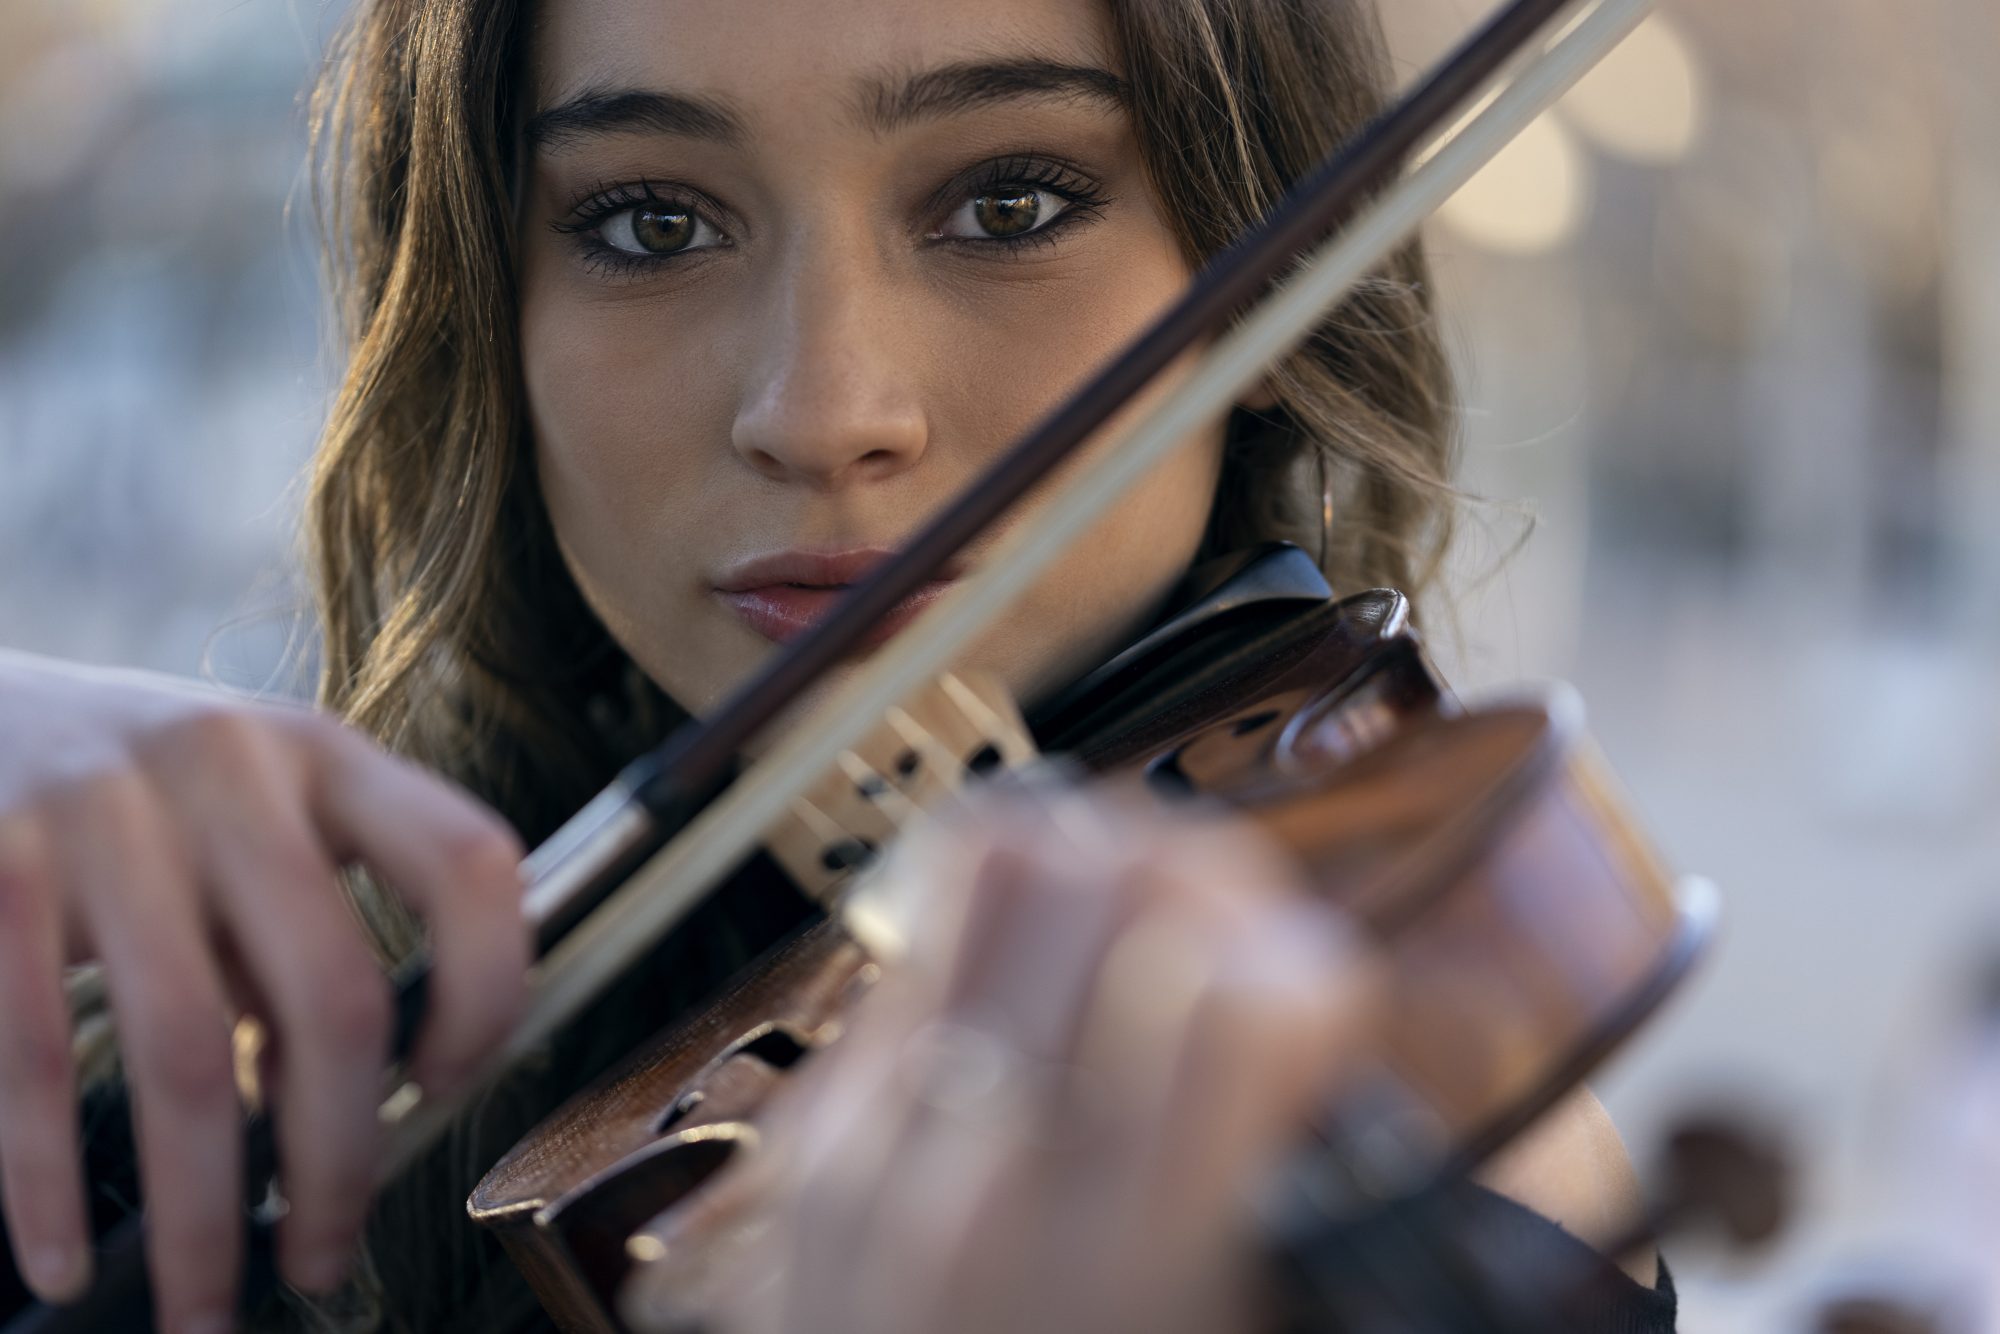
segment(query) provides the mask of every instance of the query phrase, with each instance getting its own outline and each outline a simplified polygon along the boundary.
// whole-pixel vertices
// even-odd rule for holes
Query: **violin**
[[[601,1148],[568,1161],[582,1176],[543,1172],[565,1141],[554,1131],[510,1155],[474,1198],[481,1216],[534,1230],[509,1241],[546,1292],[577,1297],[578,1320],[611,1320],[637,1236],[684,1232],[700,1187],[750,1138],[761,1088],[830,1037],[840,1007],[878,968],[863,898],[845,900],[853,850],[888,836],[889,795],[915,806],[906,778],[1022,763],[1026,733],[1001,702],[944,675],[954,653],[1154,461],[1263,374],[1432,210],[1638,22],[1646,0],[1514,0],[1413,93],[1310,177],[1250,236],[1219,258],[1161,321],[1000,461],[812,632],[788,645],[723,707],[630,768],[527,860],[524,906],[541,946],[530,1012],[487,1073],[490,1078],[546,1040],[770,839],[790,838],[786,866],[833,914],[733,986],[691,1030],[633,1064],[671,1068]],[[1380,592],[1275,618],[1271,598],[1247,598],[1135,647],[1039,721],[1045,744],[1097,775],[1133,774],[1172,799],[1227,802],[1290,846],[1324,894],[1365,926],[1390,964],[1398,1012],[1368,1055],[1376,1114],[1346,1103],[1330,1120],[1356,1137],[1395,1124],[1414,1137],[1399,1188],[1462,1174],[1531,1121],[1655,1007],[1695,956],[1709,917],[1701,897],[1679,898],[1579,737],[1574,707],[1558,694],[1470,712],[1454,705],[1423,664],[1399,596]],[[961,585],[861,667],[824,707],[739,773],[739,757],[801,693],[854,653],[876,622],[1065,461],[1164,367],[1203,339],[1215,341],[1189,376],[1089,459]],[[139,1227],[129,1224],[106,1243],[93,1296],[61,1311],[31,1310],[6,1331],[127,1327],[146,1311]],[[406,1091],[395,1105],[393,1172],[412,1161],[465,1104]],[[249,1133],[252,1232],[265,1233],[276,1193],[269,1123],[255,1119]],[[867,764],[871,734],[897,711],[917,726],[915,773]],[[862,764],[883,779],[882,789],[828,812],[809,796]],[[422,965],[400,980],[399,1055],[422,1009]],[[581,1199],[573,1227],[542,1227],[532,1219]],[[928,726],[905,706],[918,697],[940,701]],[[824,819],[785,835],[802,802]],[[957,731],[977,742],[968,752],[937,740]]]
[[[1398,593],[1302,596],[1317,570],[1300,550],[1284,547],[1251,557],[1239,575],[1053,702],[1038,728],[1094,783],[1132,782],[1169,805],[1227,805],[1272,834],[1301,862],[1315,888],[1362,927],[1386,967],[1385,1021],[1355,1060],[1365,1074],[1324,1118],[1326,1160],[1372,1163],[1368,1193],[1404,1197],[1464,1177],[1550,1107],[1649,1015],[1691,966],[1712,923],[1712,899],[1697,882],[1678,887],[1650,850],[1580,733],[1575,700],[1559,690],[1468,711],[1448,697],[1429,670]],[[940,777],[952,786],[1022,756],[1028,733],[993,695],[956,682],[850,757],[770,842],[778,861],[834,911],[746,971],[715,1003],[673,1027],[547,1121],[490,1171],[468,1203],[474,1219],[494,1229],[564,1330],[685,1329],[702,1303],[685,1281],[725,1268],[715,1250],[741,1242],[715,1181],[759,1151],[761,1111],[805,1059],[837,1039],[845,1012],[881,973],[878,890],[851,889],[853,850]],[[1393,1182],[1380,1145],[1388,1130],[1398,1139]]]

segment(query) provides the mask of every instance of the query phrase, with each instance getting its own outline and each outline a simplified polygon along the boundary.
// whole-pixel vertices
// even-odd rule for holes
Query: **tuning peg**
[[[1874,1298],[1859,1298],[1833,1303],[1821,1313],[1813,1334],[1944,1334],[1950,1326],[1936,1314],[1916,1307]]]
[[[766,848],[803,892],[822,903],[831,902],[879,852],[894,842],[917,815],[947,802],[971,781],[1014,770],[1036,758],[1032,736],[1002,684],[986,677],[947,674],[886,713],[880,725],[852,749],[841,752],[833,767],[794,801],[787,815],[767,834]]]

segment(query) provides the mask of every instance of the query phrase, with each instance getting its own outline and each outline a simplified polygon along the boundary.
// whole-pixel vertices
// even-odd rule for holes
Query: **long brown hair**
[[[320,701],[390,746],[455,777],[507,815],[530,841],[539,840],[678,717],[586,608],[557,552],[532,465],[517,344],[512,226],[528,0],[357,0],[313,100],[316,177],[347,367],[316,457],[306,531],[322,633]],[[1392,585],[1419,596],[1432,581],[1452,526],[1453,401],[1422,255],[1414,245],[1395,256],[1272,375],[1278,409],[1233,417],[1209,543],[1215,548],[1286,535],[1319,552],[1337,589]],[[1132,91],[1132,115],[1153,186],[1193,265],[1204,263],[1382,106],[1390,68],[1370,0],[1107,0]],[[360,884],[356,898],[386,956],[411,948],[416,927],[389,898]],[[393,1284],[449,1302],[455,1282]],[[408,1327],[442,1327],[442,1315],[404,1312]],[[1334,522],[1322,533],[1323,497],[1331,496]]]
[[[314,102],[322,203],[349,363],[317,454],[308,507],[310,557],[323,636],[320,700],[392,746],[457,776],[539,838],[674,715],[585,608],[560,558],[536,487],[521,400],[510,233],[523,0],[360,0]],[[1278,411],[1235,418],[1210,543],[1292,535],[1319,552],[1322,478],[1334,502],[1324,561],[1337,589],[1390,585],[1420,596],[1432,580],[1451,524],[1452,404],[1421,254],[1414,246],[1396,257],[1274,372]],[[1153,183],[1193,265],[1213,256],[1382,104],[1388,65],[1370,4],[1358,0],[1110,0],[1133,97],[1132,115]]]

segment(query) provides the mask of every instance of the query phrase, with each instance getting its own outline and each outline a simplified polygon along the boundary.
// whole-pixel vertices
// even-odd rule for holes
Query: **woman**
[[[61,1298],[87,1277],[61,968],[101,962],[132,1089],[162,1328],[226,1328],[238,1261],[233,1015],[265,1017],[290,1210],[278,1245],[295,1312],[397,1328],[499,1328],[521,1315],[521,1290],[461,1224],[470,1180],[588,1070],[707,988],[798,916],[790,903],[726,904],[696,919],[639,987],[604,1003],[378,1207],[361,1251],[389,1004],[379,969],[428,931],[437,983],[411,1073],[428,1088],[451,1088],[517,1012],[525,946],[515,907],[517,858],[687,710],[699,715],[1171,300],[1207,258],[1379,106],[1387,67],[1359,0],[1012,0],[757,0],[365,0],[321,94],[337,289],[351,336],[348,371],[320,448],[308,518],[324,634],[321,712],[239,704],[169,683],[7,657],[0,677],[0,1187],[15,1255],[35,1290]],[[1098,527],[970,655],[1031,702],[1103,658],[1154,617],[1195,558],[1258,537],[1306,533],[1337,587],[1426,584],[1448,528],[1449,399],[1418,255],[1410,252]],[[866,1093],[882,1050],[975,994],[997,1039],[1032,1050],[1036,1033],[1110,1023],[1089,998],[1115,940],[1157,927],[1212,953],[1210,1016],[1280,1020],[1326,1037],[1352,1019],[1353,993],[1331,940],[1296,930],[1281,868],[1223,885],[1204,837],[1145,858],[1065,867],[1054,852],[975,856],[969,915],[824,1079]],[[1188,1256],[1191,1272],[1222,1272],[1235,1186],[1276,1150],[1306,1088],[1333,1072],[1251,1042],[1220,1075],[1242,1094],[1242,1132],[1201,1162],[1146,1159],[1139,1118],[1105,1138],[1100,1187],[1017,1174],[1020,1199],[966,1219],[929,1273],[987,1256],[977,1282],[877,1285],[853,1311],[819,1306],[802,1328],[963,1326],[971,1293],[1072,1293],[1036,1318],[1115,1327],[1181,1290],[1131,1257]],[[853,1127],[802,1110],[770,1255],[798,1284],[842,1255],[890,1265],[954,1194],[940,1171],[855,1182],[836,1163]],[[1609,1235],[1633,1194],[1622,1148],[1587,1098],[1498,1167],[1494,1185],[1586,1237]],[[1034,1219],[1075,1214],[1082,1200],[1121,1254],[1013,1246]],[[737,1318],[750,1329],[800,1325],[798,1286]],[[371,873],[354,891],[366,932],[349,924],[336,884],[347,866]],[[1322,467],[1337,508],[1320,531]],[[1050,1275],[1088,1273],[1088,1300]],[[1192,1026],[1158,1040],[1195,1051]]]

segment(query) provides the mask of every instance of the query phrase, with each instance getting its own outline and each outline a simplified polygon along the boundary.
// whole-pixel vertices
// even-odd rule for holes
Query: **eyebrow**
[[[1047,97],[1094,100],[1122,110],[1130,106],[1130,87],[1124,79],[1106,69],[1037,58],[959,62],[911,74],[880,76],[865,80],[852,107],[860,123],[879,135],[916,122],[1022,98]],[[707,140],[727,146],[739,145],[747,136],[746,121],[730,104],[718,98],[650,89],[593,86],[531,117],[523,131],[529,147],[566,147],[583,138],[641,131]]]
[[[1124,79],[1106,69],[1039,58],[959,62],[912,74],[868,80],[856,106],[860,123],[877,133],[888,133],[918,120],[957,113],[1000,102],[1046,96],[1099,101],[1117,109],[1130,108],[1130,87]]]
[[[725,145],[737,145],[745,136],[745,121],[727,104],[715,98],[655,90],[593,86],[530,118],[523,131],[529,147],[565,147],[585,137],[640,131],[709,140]]]

